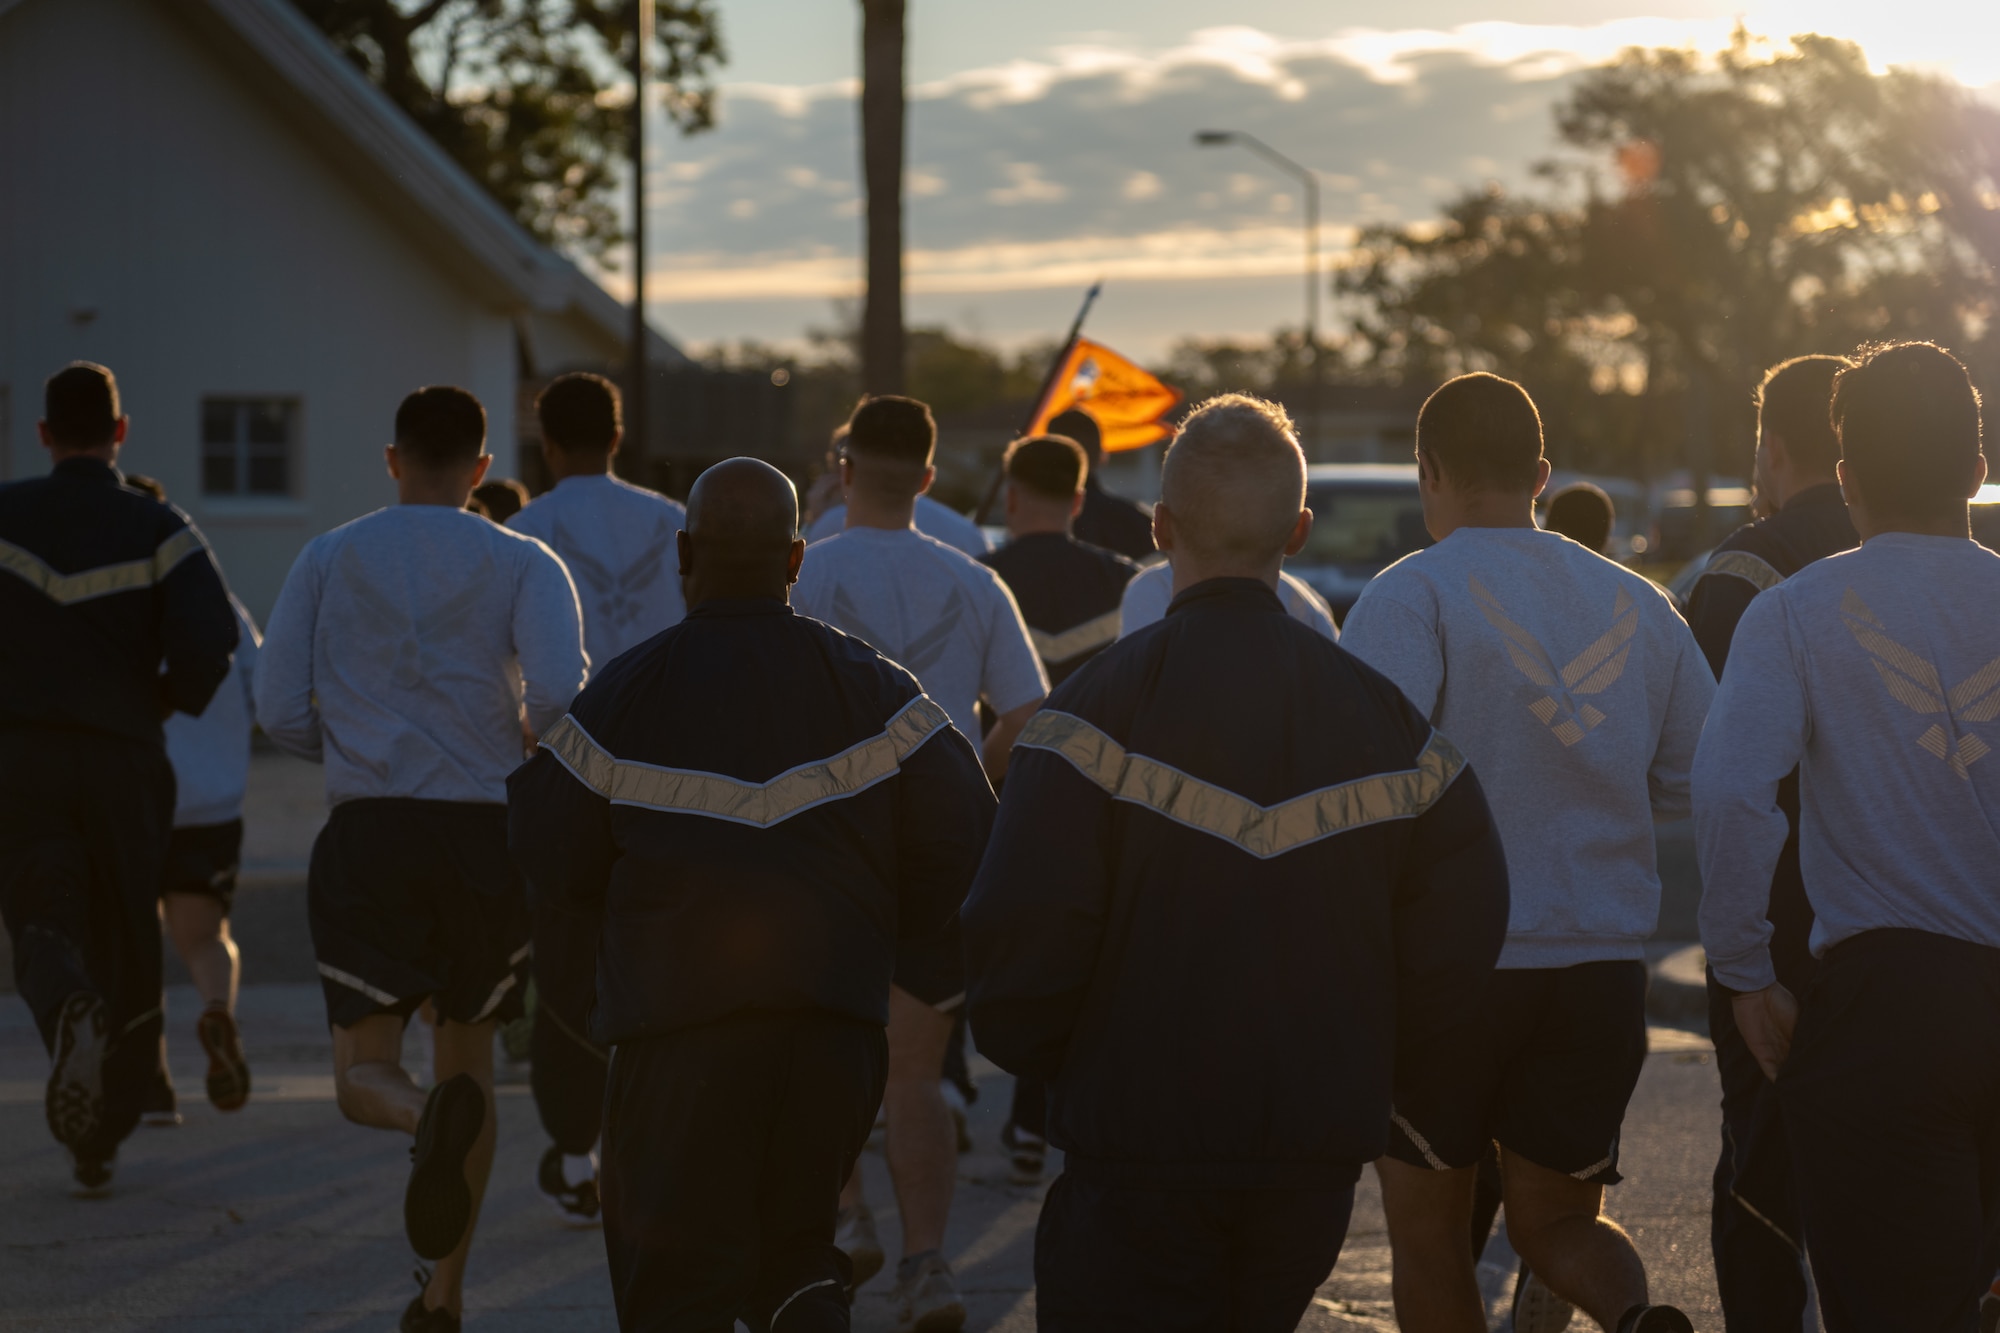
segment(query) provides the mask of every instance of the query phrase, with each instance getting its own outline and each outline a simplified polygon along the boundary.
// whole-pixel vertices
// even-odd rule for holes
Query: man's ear
[[[1552,473],[1552,467],[1547,457],[1543,457],[1538,460],[1537,480],[1531,498],[1539,497],[1546,488]]]
[[[788,557],[787,586],[795,584],[799,576],[808,545],[803,538],[795,538],[792,543]]]
[[[1309,538],[1314,524],[1314,516],[1310,508],[1301,511],[1292,534],[1288,540],[1283,553],[1288,557],[1296,555],[1302,550]]]
[[[1155,544],[1161,552],[1171,552],[1174,548],[1174,532],[1173,521],[1169,506],[1163,501],[1159,501],[1153,509],[1152,525]]]
[[[918,497],[928,493],[936,477],[936,466],[927,466],[924,473],[922,483],[917,492]]]
[[[393,479],[401,480],[401,463],[395,446],[392,444],[384,447],[384,455],[387,472]]]
[[[677,530],[676,537],[679,576],[685,577],[693,573],[695,565],[693,544],[689,534],[685,529]]]
[[[470,484],[467,490],[475,489],[483,482],[494,460],[492,454],[483,454],[476,462],[472,471]]]
[[[119,417],[115,423],[112,436],[112,444],[117,445],[123,445],[128,435],[130,420],[129,415]]]
[[[1984,484],[1989,473],[1987,461],[1983,453],[1975,457],[1971,483],[1967,492],[1968,498],[1974,497]]]
[[[1086,496],[1084,490],[1078,490],[1073,498],[1070,511],[1070,515],[1072,519],[1079,517],[1084,508]]]

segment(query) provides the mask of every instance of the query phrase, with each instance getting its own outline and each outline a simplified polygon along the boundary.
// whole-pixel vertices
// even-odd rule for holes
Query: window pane
[[[233,446],[226,444],[219,447],[213,444],[205,446],[202,461],[202,489],[205,494],[216,495],[227,495],[236,493],[236,470]]]
[[[202,407],[202,440],[205,445],[229,445],[236,439],[239,404],[228,400],[205,400]]]
[[[282,447],[275,449],[253,447],[247,456],[247,493],[262,495],[281,495],[289,493],[289,478],[288,455]]]
[[[248,440],[253,445],[285,445],[289,439],[289,405],[281,401],[265,401],[247,403],[248,427]]]

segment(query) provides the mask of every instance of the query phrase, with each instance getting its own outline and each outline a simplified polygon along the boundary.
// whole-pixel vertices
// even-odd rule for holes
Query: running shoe
[[[52,1135],[60,1143],[72,1149],[96,1136],[105,1118],[103,1063],[109,1046],[104,1002],[98,995],[79,991],[65,1001],[57,1019],[52,1069],[45,1096],[46,1119]]]
[[[73,1177],[78,1185],[77,1195],[81,1197],[100,1197],[109,1192],[115,1166],[115,1158],[111,1157],[100,1159],[72,1154]]]
[[[898,1302],[898,1326],[900,1333],[957,1333],[965,1324],[967,1313],[950,1267],[937,1251],[929,1251],[900,1261],[898,1267],[898,1285],[895,1295]]]
[[[1525,1260],[1521,1263],[1514,1289],[1511,1319],[1512,1333],[1562,1333],[1571,1324],[1576,1308],[1549,1289],[1545,1283],[1531,1271]]]
[[[215,1109],[225,1112],[237,1111],[247,1102],[251,1091],[251,1081],[237,1026],[232,1015],[226,1009],[210,1008],[202,1014],[196,1024],[197,1036],[210,1060],[206,1078],[207,1095]]]
[[[472,1196],[463,1167],[482,1130],[486,1112],[486,1098],[478,1083],[469,1075],[461,1072],[435,1087],[428,1098],[411,1151],[412,1167],[405,1198],[405,1229],[416,1254],[431,1261],[447,1257],[458,1247],[472,1221]]]
[[[2000,1276],[1997,1276],[1987,1292],[1982,1295],[1979,1305],[1979,1333],[2000,1333]]]
[[[538,1167],[538,1183],[543,1193],[551,1199],[566,1220],[575,1225],[591,1226],[600,1224],[601,1203],[595,1173],[580,1183],[571,1184],[565,1169],[565,1155],[559,1147],[551,1144],[544,1154]]]
[[[940,1080],[940,1091],[952,1118],[956,1137],[958,1154],[970,1153],[974,1145],[969,1132],[968,1119],[968,1105],[963,1091],[951,1079]]]
[[[1694,1333],[1693,1324],[1682,1311],[1669,1305],[1642,1305],[1633,1307],[1620,1319],[1616,1333]]]
[[[167,1070],[162,1066],[156,1070],[141,1097],[141,1119],[146,1125],[156,1127],[175,1127],[183,1122],[177,1108],[177,1097]]]
[[[864,1203],[839,1211],[834,1245],[848,1256],[852,1270],[851,1289],[858,1289],[882,1269],[886,1261],[886,1253],[879,1241],[870,1208]]]
[[[461,1319],[442,1307],[431,1309],[424,1306],[424,1292],[428,1287],[431,1275],[429,1271],[420,1267],[413,1274],[421,1290],[403,1313],[399,1325],[399,1333],[460,1333]]]
[[[1031,1186],[1039,1183],[1045,1167],[1046,1141],[1022,1128],[1010,1120],[1003,1129],[1000,1143],[1008,1153],[1010,1162],[1010,1183],[1021,1186]]]

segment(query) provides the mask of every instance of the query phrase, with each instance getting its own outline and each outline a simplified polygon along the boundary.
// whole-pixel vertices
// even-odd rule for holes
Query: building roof
[[[199,26],[210,50],[232,62],[263,87],[315,142],[399,208],[398,216],[416,224],[438,259],[477,289],[491,292],[499,305],[538,315],[575,318],[609,347],[621,347],[629,336],[630,312],[570,260],[535,239],[328,40],[290,0],[154,0],[172,14]],[[653,329],[648,359],[655,364],[688,364],[680,350]],[[0,0],[1,16],[21,0]]]

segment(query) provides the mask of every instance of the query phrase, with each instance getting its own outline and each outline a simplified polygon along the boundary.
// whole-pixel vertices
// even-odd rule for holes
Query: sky
[[[2000,4],[1962,0],[1766,0],[1746,6],[1711,0],[1405,0],[1392,6],[1328,0],[910,0],[905,244],[908,318],[1011,345],[1060,335],[1092,280],[1106,282],[1089,331],[1134,357],[1159,358],[1178,337],[1255,337],[1303,319],[1303,187],[1241,147],[1197,148],[1198,129],[1251,133],[1319,175],[1323,247],[1332,261],[1359,224],[1424,220],[1457,191],[1489,181],[1515,187],[1555,148],[1551,111],[1577,73],[1631,44],[1721,47],[1738,18],[1765,36],[1817,31],[1859,40],[1877,66],[1922,65],[2000,95]],[[690,347],[747,339],[789,344],[837,322],[859,292],[861,233],[857,114],[859,6],[851,0],[718,0],[731,60],[723,71],[717,129],[688,139],[656,134],[648,173],[649,305],[657,325]]]

